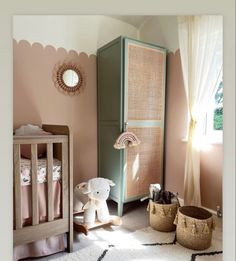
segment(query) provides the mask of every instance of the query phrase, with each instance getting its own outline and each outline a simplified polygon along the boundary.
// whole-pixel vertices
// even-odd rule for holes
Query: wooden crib
[[[73,144],[72,139],[72,134],[68,126],[44,125],[42,127],[44,131],[51,132],[54,135],[36,136],[14,136],[13,148],[14,172],[14,217],[15,221],[14,232],[14,246],[22,245],[61,234],[67,233],[67,249],[70,253],[73,249],[73,156],[72,148]],[[31,202],[32,221],[30,225],[24,226],[22,219],[22,209],[21,180],[20,166],[21,162],[21,152],[20,148],[22,144],[30,144],[31,148],[31,193],[32,197]],[[37,148],[38,144],[46,144],[47,150],[47,155],[46,176],[47,180],[46,184],[47,188],[47,195],[46,199],[47,203],[47,220],[44,222],[40,222],[39,217],[38,196],[38,184],[37,175],[38,159]],[[59,218],[54,218],[53,207],[53,157],[60,159],[61,163],[61,214]]]

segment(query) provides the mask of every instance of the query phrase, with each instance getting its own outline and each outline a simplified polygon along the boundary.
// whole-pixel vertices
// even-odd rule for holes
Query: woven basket
[[[149,211],[150,225],[153,229],[164,232],[170,232],[175,230],[177,225],[173,224],[173,223],[175,219],[179,205],[179,203],[167,204],[160,204],[156,203],[151,200],[149,202],[148,209]]]
[[[212,235],[212,231],[214,228],[214,221],[211,213],[205,209],[193,206],[184,206],[179,208],[178,213],[174,222],[177,225],[176,230],[177,242],[183,246],[195,250],[203,250],[209,248],[211,244]]]

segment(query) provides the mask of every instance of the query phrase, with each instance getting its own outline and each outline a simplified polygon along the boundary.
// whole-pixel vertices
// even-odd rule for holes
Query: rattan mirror
[[[71,62],[61,62],[63,63],[59,63],[54,67],[53,76],[53,80],[56,87],[62,92],[69,95],[74,95],[80,93],[81,91],[85,86],[85,76],[81,67],[81,66]]]

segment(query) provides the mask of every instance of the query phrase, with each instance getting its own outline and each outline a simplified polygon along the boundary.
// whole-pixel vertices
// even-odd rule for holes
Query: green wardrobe
[[[166,49],[161,47],[124,37],[119,37],[99,49],[97,55],[98,99],[98,162],[99,176],[113,180],[116,186],[111,189],[110,198],[118,203],[118,215],[122,216],[124,203],[139,199],[149,194],[149,185],[155,183],[159,183],[163,184],[164,150],[165,89],[166,61]],[[128,147],[124,149],[115,149],[114,144],[121,133],[128,131],[136,135],[141,142],[138,146]]]

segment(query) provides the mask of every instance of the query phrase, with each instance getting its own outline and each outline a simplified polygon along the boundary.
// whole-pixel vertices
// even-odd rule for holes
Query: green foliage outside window
[[[215,95],[216,110],[215,108],[214,113],[213,126],[214,130],[223,130],[223,83],[222,81],[219,85],[218,89]]]
[[[214,114],[214,130],[223,130],[223,108],[221,108],[217,109],[219,108],[215,109]]]

